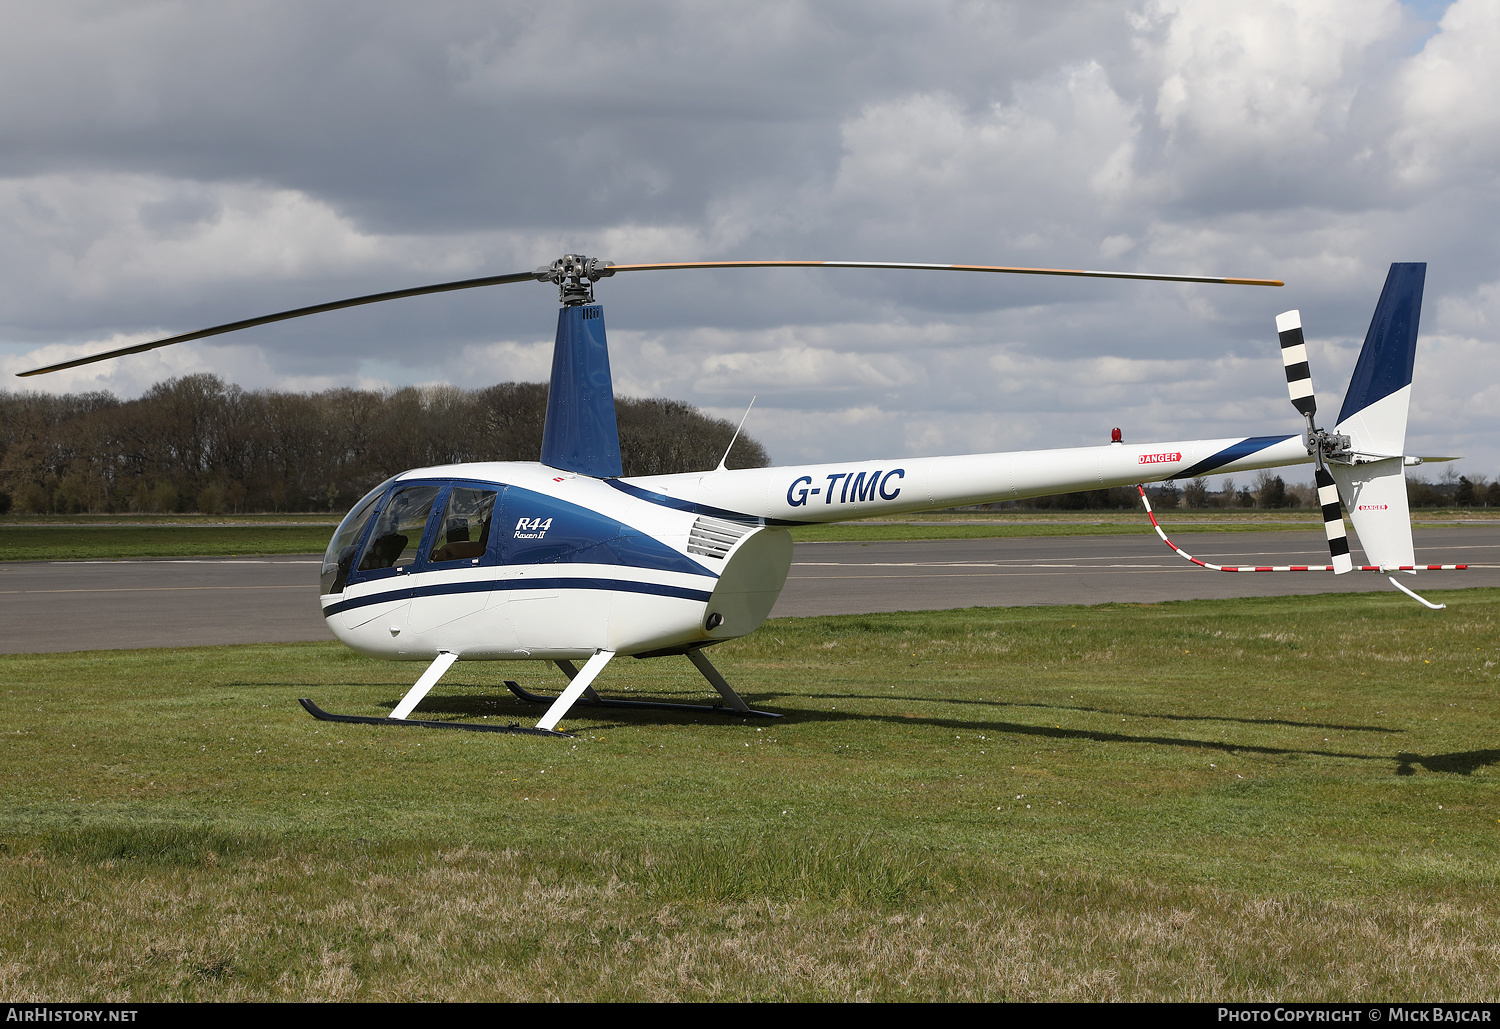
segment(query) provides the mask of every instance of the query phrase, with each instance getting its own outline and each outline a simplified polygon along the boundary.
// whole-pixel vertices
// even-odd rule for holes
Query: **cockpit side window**
[[[326,551],[321,571],[321,591],[324,595],[341,593],[352,570],[356,547],[374,511],[376,502],[388,484],[389,480],[367,494],[342,521]]]
[[[482,558],[488,549],[491,527],[498,495],[497,491],[458,486],[451,490],[428,561],[435,563]]]
[[[358,565],[359,572],[404,567],[415,562],[426,523],[435,499],[442,487],[435,485],[419,485],[396,490],[387,500],[377,519]]]

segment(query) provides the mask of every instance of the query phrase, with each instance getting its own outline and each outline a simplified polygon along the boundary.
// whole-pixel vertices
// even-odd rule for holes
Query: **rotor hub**
[[[534,274],[536,280],[555,282],[559,287],[559,300],[565,306],[576,306],[594,302],[593,283],[599,279],[614,275],[614,263],[577,254],[567,254],[546,266],[539,267]]]
[[[1320,455],[1324,459],[1340,463],[1350,463],[1352,459],[1352,441],[1350,436],[1313,427],[1311,416],[1308,416],[1308,431],[1303,435],[1308,455],[1317,459]]]

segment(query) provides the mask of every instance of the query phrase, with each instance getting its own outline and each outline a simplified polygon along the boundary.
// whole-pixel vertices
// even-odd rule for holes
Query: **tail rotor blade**
[[[1277,315],[1276,323],[1290,399],[1294,407],[1306,419],[1308,451],[1314,458],[1316,488],[1335,574],[1342,574],[1353,569],[1337,484],[1324,462],[1324,436],[1315,426],[1316,403],[1299,310],[1293,310]]]
[[[1309,419],[1316,413],[1316,404],[1299,310],[1292,310],[1277,316],[1276,323],[1291,402],[1301,415]]]
[[[1322,510],[1325,531],[1335,574],[1342,574],[1352,570],[1352,562],[1337,485],[1318,454],[1315,478],[1319,503]]]

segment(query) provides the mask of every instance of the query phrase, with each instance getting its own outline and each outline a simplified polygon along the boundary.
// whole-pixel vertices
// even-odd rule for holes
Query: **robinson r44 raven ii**
[[[387,719],[331,714],[304,700],[307,711],[322,719],[551,735],[573,704],[642,706],[599,697],[593,685],[613,657],[686,655],[723,698],[710,711],[776,717],[750,708],[705,656],[708,647],[752,632],[765,620],[785,583],[793,551],[787,527],[1313,462],[1333,564],[1304,570],[1351,571],[1341,509],[1348,510],[1373,571],[1415,570],[1404,480],[1404,441],[1425,264],[1393,264],[1333,432],[1319,428],[1299,315],[1294,310],[1276,318],[1291,398],[1306,424],[1303,432],[1236,438],[734,470],[723,466],[700,473],[623,478],[602,306],[594,301],[594,283],[622,272],[780,266],[943,270],[1279,286],[1272,280],[962,265],[789,261],[620,265],[571,254],[534,271],[452,282],[365,296],[258,317],[35,369],[30,376],[273,322],[404,297],[525,281],[554,282],[561,302],[540,460],[534,463],[486,462],[409,470],[375,487],[344,517],[327,549],[321,572],[322,612],[335,636],[360,653],[430,664]],[[522,699],[549,704],[535,728],[407,718],[457,660],[542,660],[555,662],[571,681],[559,696],[540,697],[506,683]]]

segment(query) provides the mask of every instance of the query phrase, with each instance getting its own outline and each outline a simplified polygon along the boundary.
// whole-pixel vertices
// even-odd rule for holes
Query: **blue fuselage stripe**
[[[1211,473],[1216,469],[1233,462],[1250,456],[1278,443],[1293,438],[1292,434],[1285,435],[1254,437],[1248,438],[1226,448],[1176,475],[1176,479],[1188,479]]]
[[[671,497],[649,491],[618,479],[603,479],[606,484],[633,497],[661,506],[689,513],[704,515],[755,525],[786,527],[814,524],[809,522],[762,517]]]
[[[710,600],[711,592],[663,584],[614,579],[569,577],[547,578],[528,578],[521,579],[489,580],[443,583],[404,588],[338,601],[323,607],[323,616],[328,617],[341,612],[369,605],[422,597],[508,590],[592,589],[655,595],[704,602]]]

